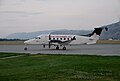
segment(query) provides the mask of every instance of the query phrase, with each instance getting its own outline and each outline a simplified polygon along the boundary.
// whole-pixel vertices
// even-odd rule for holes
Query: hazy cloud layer
[[[118,0],[0,0],[0,37],[3,36],[5,36],[11,33],[18,32],[24,32],[39,31],[44,30],[63,29],[85,29],[85,30],[104,25],[118,21],[118,20],[120,17],[120,1]]]
[[[26,16],[31,15],[36,15],[43,14],[43,12],[31,12],[19,11],[0,11],[1,15],[2,13],[5,14],[15,14],[26,15]]]

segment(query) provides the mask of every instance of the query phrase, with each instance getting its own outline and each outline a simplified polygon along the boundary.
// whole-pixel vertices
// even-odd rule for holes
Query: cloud
[[[49,1],[47,0],[35,0],[38,1]]]
[[[14,14],[27,15],[37,15],[44,14],[44,12],[31,12],[19,11],[0,11],[0,13],[7,14]]]

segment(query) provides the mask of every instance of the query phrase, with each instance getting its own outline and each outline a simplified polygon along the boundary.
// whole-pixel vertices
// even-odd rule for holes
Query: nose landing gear
[[[24,50],[27,51],[27,46],[26,44]]]

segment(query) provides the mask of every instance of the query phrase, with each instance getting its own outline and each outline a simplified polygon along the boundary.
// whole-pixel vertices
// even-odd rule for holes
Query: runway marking
[[[0,58],[1,59],[5,59],[14,58],[24,56],[26,55],[16,55],[18,56],[13,56]]]

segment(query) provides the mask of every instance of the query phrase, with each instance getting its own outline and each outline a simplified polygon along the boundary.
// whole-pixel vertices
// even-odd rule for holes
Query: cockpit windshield
[[[35,37],[35,39],[42,39],[39,37]]]

